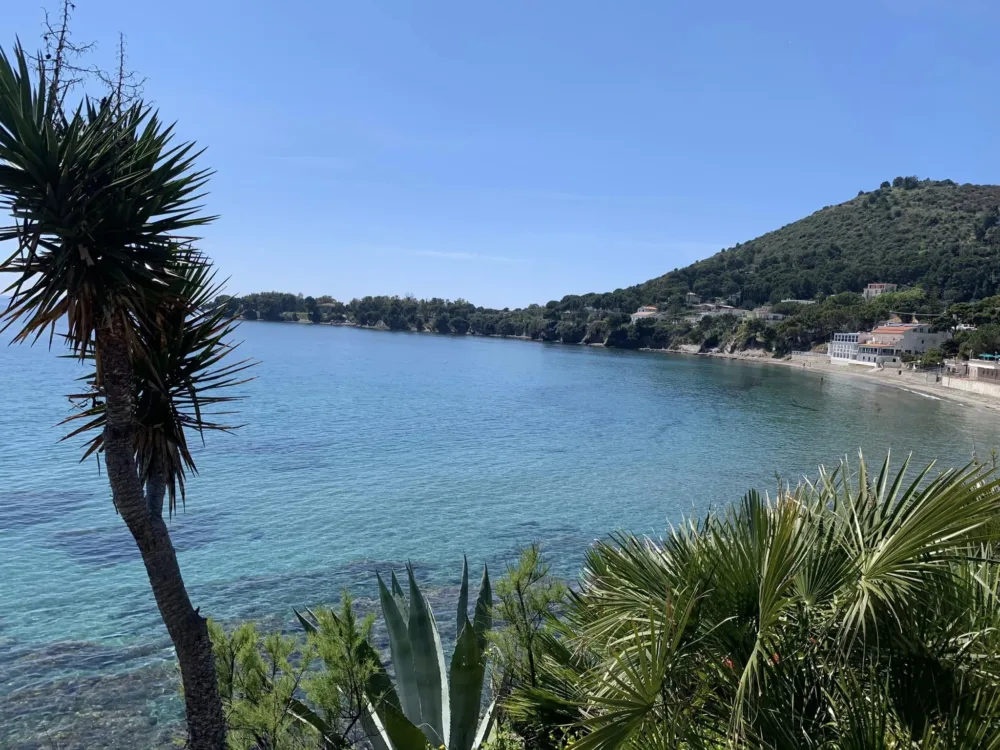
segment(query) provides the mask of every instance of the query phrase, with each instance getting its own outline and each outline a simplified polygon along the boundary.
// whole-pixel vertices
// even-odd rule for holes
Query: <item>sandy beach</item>
[[[760,353],[746,352],[731,354],[716,352],[703,355],[800,369],[806,371],[818,372],[835,377],[861,378],[885,386],[909,391],[922,395],[949,401],[973,408],[984,408],[1000,412],[1000,399],[986,395],[977,394],[950,388],[937,381],[935,373],[908,370],[904,368],[900,374],[899,368],[876,370],[865,366],[834,365],[824,358],[789,358],[775,359],[765,352]]]

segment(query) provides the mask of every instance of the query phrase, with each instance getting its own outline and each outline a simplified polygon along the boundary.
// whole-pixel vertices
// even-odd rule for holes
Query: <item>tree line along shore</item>
[[[214,301],[230,315],[249,320],[328,323],[398,331],[431,332],[448,335],[474,335],[512,337],[570,344],[602,345],[615,348],[734,353],[748,352],[781,358],[795,351],[808,351],[825,345],[835,332],[867,330],[896,315],[928,321],[937,330],[952,330],[954,335],[938,349],[925,354],[926,364],[935,364],[949,357],[969,357],[1000,351],[1000,295],[974,301],[945,304],[920,287],[867,299],[861,293],[845,292],[813,300],[780,302],[767,306],[768,316],[746,315],[747,309],[722,305],[714,314],[700,314],[681,298],[658,304],[656,316],[636,318],[626,299],[601,300],[616,307],[595,307],[585,296],[571,295],[539,305],[516,309],[481,308],[465,300],[426,299],[392,296],[365,297],[342,303],[328,296],[315,297],[276,292],[220,297]]]

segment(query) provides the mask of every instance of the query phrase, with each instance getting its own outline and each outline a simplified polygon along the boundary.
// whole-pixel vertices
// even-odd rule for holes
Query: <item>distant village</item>
[[[896,315],[869,331],[834,333],[825,353],[832,365],[855,365],[877,369],[903,366],[904,358],[908,361],[933,349],[938,349],[953,336],[951,331],[935,331],[931,324],[919,321],[914,315],[908,323]],[[697,322],[706,317],[727,315],[739,318],[756,319],[771,323],[779,322],[788,316],[773,311],[769,304],[750,310],[737,307],[738,295],[726,299],[718,298],[711,302],[703,301],[699,295],[689,292],[685,300],[688,311],[679,317],[690,322]],[[1000,364],[995,356],[987,356],[961,363],[947,363],[953,374],[977,380],[1000,382]],[[900,286],[892,283],[871,283],[862,291],[865,299],[874,299],[884,294],[896,292]],[[645,318],[662,318],[669,317],[655,306],[641,306],[631,316],[632,323]],[[781,303],[815,304],[815,300],[785,299]],[[972,328],[962,325],[962,330]]]

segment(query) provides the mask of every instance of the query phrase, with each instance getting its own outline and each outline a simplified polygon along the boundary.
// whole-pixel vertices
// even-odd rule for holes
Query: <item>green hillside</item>
[[[645,283],[611,292],[574,295],[518,310],[490,310],[462,300],[400,298],[395,296],[367,297],[344,303],[329,297],[315,298],[275,292],[223,299],[231,312],[253,320],[306,320],[399,330],[522,337],[552,342],[600,344],[613,347],[666,349],[694,346],[703,351],[761,349],[780,355],[825,343],[834,332],[866,330],[896,312],[934,316],[935,323],[944,327],[965,323],[983,327],[975,334],[956,335],[949,354],[1000,350],[1000,186],[961,185],[911,178],[900,178],[844,203],[826,208],[792,224]],[[696,319],[685,305],[685,294],[691,290],[706,299],[729,298],[744,309],[779,300],[824,298],[817,305],[780,304],[773,310],[788,316],[777,324],[725,315]],[[910,286],[909,290],[866,301],[858,292],[871,282],[887,282]],[[630,322],[630,314],[643,304],[658,304],[663,315]]]
[[[897,178],[842,204],[825,208],[805,218],[696,263],[617,293],[624,303],[666,303],[690,290],[704,297],[724,297],[740,293],[744,303],[775,302],[784,298],[806,299],[848,291],[858,292],[871,281],[923,286],[930,295],[946,303],[987,297],[1000,293],[1000,185],[959,185],[951,181],[920,181],[913,178]],[[584,295],[600,299],[610,295]]]

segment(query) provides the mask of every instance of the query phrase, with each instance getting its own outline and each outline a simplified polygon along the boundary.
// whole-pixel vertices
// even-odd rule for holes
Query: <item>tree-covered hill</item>
[[[974,334],[966,331],[955,337],[950,354],[1000,350],[1000,186],[958,185],[909,177],[883,183],[881,187],[686,267],[626,289],[566,297],[518,310],[481,308],[466,301],[389,296],[367,297],[344,303],[328,297],[311,298],[273,291],[224,300],[231,312],[252,320],[305,320],[401,330],[522,337],[552,342],[601,344],[614,347],[667,349],[695,346],[701,351],[760,349],[779,355],[824,344],[834,332],[866,330],[895,313],[929,316],[943,329],[961,323],[982,327]],[[779,322],[732,314],[701,317],[684,303],[689,290],[706,299],[727,298],[745,310],[766,302],[777,303],[772,312],[787,316]],[[858,293],[871,282],[891,282],[910,288],[869,301]],[[645,304],[658,304],[660,314],[631,322],[629,314]],[[818,304],[779,304],[785,299],[816,300]]]
[[[848,291],[859,292],[871,281],[923,286],[929,296],[947,303],[985,298],[1000,291],[1000,185],[985,186],[900,177],[844,203],[823,208],[812,215],[693,264],[638,285],[607,294],[581,295],[584,304],[602,307],[629,307],[634,303],[643,304],[676,302],[688,290],[705,297],[739,296],[743,303],[776,302],[785,298],[806,299]]]

